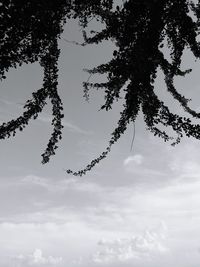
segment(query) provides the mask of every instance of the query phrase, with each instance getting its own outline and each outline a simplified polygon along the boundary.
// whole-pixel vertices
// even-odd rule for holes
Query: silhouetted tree
[[[33,63],[38,61],[43,68],[44,72],[43,85],[40,89],[32,94],[32,99],[28,100],[24,107],[25,111],[21,116],[14,120],[4,123],[0,127],[0,139],[16,134],[16,130],[23,130],[31,119],[36,119],[46,103],[47,98],[51,99],[52,109],[52,124],[54,128],[46,149],[42,156],[43,158],[42,163],[48,162],[51,155],[55,154],[58,140],[62,138],[62,125],[61,120],[64,116],[63,113],[62,102],[58,94],[57,88],[58,80],[58,70],[57,65],[60,52],[57,42],[63,30],[64,25],[69,18],[79,19],[81,27],[86,27],[88,19],[92,16],[99,16],[99,14],[104,12],[112,7],[112,1],[96,0],[71,1],[67,0],[36,0],[32,1],[22,0],[5,0],[0,2],[0,80],[5,79],[6,72],[12,67],[16,68],[24,63]]]
[[[118,125],[113,132],[107,148],[99,157],[95,159],[82,170],[75,172],[67,169],[67,173],[80,176],[86,173],[102,159],[106,157],[112,146],[122,135],[130,122],[134,122],[141,108],[144,115],[144,121],[151,132],[167,141],[174,139],[172,145],[178,144],[184,135],[200,139],[200,125],[192,123],[191,119],[172,113],[169,109],[158,97],[155,93],[154,86],[158,68],[162,70],[165,78],[166,88],[184,109],[188,113],[195,118],[200,118],[200,114],[191,109],[188,105],[189,100],[179,93],[175,87],[173,81],[175,76],[183,76],[192,70],[183,71],[180,69],[184,48],[190,49],[196,59],[200,57],[200,46],[197,40],[200,28],[200,0],[196,5],[194,1],[184,0],[126,0],[121,6],[113,7],[113,1],[100,0],[68,1],[61,0],[55,1],[14,1],[10,0],[1,5],[1,54],[1,64],[0,68],[1,77],[4,78],[5,72],[11,67],[16,67],[24,62],[32,62],[39,61],[44,70],[44,80],[43,87],[33,94],[33,98],[27,101],[24,114],[16,120],[5,123],[0,127],[0,138],[8,137],[18,129],[22,130],[31,118],[36,118],[46,102],[47,96],[51,99],[53,110],[53,120],[54,130],[46,150],[43,155],[43,163],[48,162],[51,155],[55,153],[56,144],[61,137],[62,104],[57,92],[57,63],[59,52],[57,41],[63,29],[64,24],[68,18],[78,18],[81,25],[84,29],[83,34],[85,40],[84,44],[96,44],[109,39],[113,41],[116,47],[111,60],[107,63],[87,71],[91,74],[107,74],[107,83],[84,83],[84,93],[87,98],[90,88],[105,89],[105,102],[101,108],[108,110],[112,108],[113,102],[119,99],[121,91],[125,91],[125,103],[119,119]],[[93,17],[101,20],[105,26],[102,31],[91,33],[91,37],[86,33],[88,21]],[[169,136],[162,126],[169,127],[177,134],[176,138]],[[170,50],[170,60],[166,59],[162,48],[167,45]]]

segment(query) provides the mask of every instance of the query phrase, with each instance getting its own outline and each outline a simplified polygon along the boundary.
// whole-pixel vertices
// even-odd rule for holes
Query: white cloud
[[[133,263],[150,259],[154,257],[158,254],[162,254],[167,252],[168,248],[165,246],[164,241],[166,237],[166,225],[162,222],[157,229],[151,230],[147,230],[141,235],[133,236],[129,238],[120,238],[113,240],[99,240],[98,244],[100,248],[93,256],[92,259],[94,263],[107,264],[111,263],[124,262],[131,261]]]
[[[200,167],[199,163],[195,160],[191,159],[184,160],[184,161],[180,158],[177,158],[170,162],[169,166],[172,172],[173,171],[177,177],[178,178],[200,178]],[[182,163],[184,162],[184,164]]]
[[[131,164],[129,163],[133,164],[140,165],[143,163],[144,159],[145,158],[141,155],[139,154],[135,154],[137,155],[127,157],[124,161],[125,162],[123,162],[125,166]]]
[[[39,186],[47,189],[48,191],[53,192],[63,192],[69,190],[80,192],[95,193],[99,193],[103,191],[103,188],[99,185],[95,183],[89,182],[86,181],[88,180],[81,180],[78,178],[73,178],[73,177],[61,179],[54,179],[36,176],[34,175],[28,175],[21,179],[21,184],[34,185]]]
[[[154,185],[157,183],[160,183],[161,179],[161,177],[165,176],[167,174],[164,172],[159,170],[153,166],[152,165],[150,161],[144,158],[144,156],[140,154],[135,154],[137,155],[127,157],[123,162],[123,164],[125,171],[129,173],[134,174],[134,181],[139,184],[142,183],[147,183],[147,185],[151,179],[151,184]],[[154,182],[152,184],[152,180],[153,178]]]
[[[38,221],[47,220],[67,222],[65,225],[51,223],[42,225],[36,224],[0,224],[0,234],[1,238],[0,247],[0,251],[8,246],[12,246],[15,248],[20,248],[20,252],[23,251],[23,255],[27,255],[24,250],[29,243],[32,248],[41,247],[43,252],[48,250],[44,249],[44,243],[55,247],[56,255],[61,255],[64,260],[63,267],[69,262],[63,257],[72,250],[73,257],[79,259],[83,257],[79,262],[79,266],[90,267],[94,267],[100,264],[104,267],[119,266],[155,267],[178,266],[185,267],[192,266],[197,266],[200,259],[199,246],[199,231],[200,215],[199,211],[200,199],[199,195],[200,189],[200,183],[196,181],[193,183],[175,183],[165,187],[148,190],[135,191],[130,187],[105,190],[101,193],[102,201],[95,210],[89,209],[77,210],[63,209],[41,211],[41,216]],[[165,221],[168,227],[169,235],[166,235],[165,226],[154,227],[161,220]],[[93,261],[87,264],[87,259],[84,258],[87,253],[92,254]],[[105,237],[94,254],[95,245],[101,237]],[[147,231],[141,235],[140,234],[143,228],[153,229]],[[37,216],[33,213],[30,221],[36,220]],[[165,263],[160,261],[161,257],[165,259]],[[78,266],[78,263],[73,265],[68,264],[68,266]],[[46,255],[53,255],[49,251]],[[42,254],[43,258],[48,258]],[[115,259],[118,261],[117,265]]]
[[[48,187],[48,180],[46,178],[37,176],[35,175],[28,175],[24,177],[21,180],[22,183],[27,184],[31,184],[38,185],[44,187]]]
[[[33,253],[28,255],[26,255],[20,254],[15,257],[13,257],[13,260],[20,264],[20,266],[57,266],[61,264],[63,260],[62,261],[62,257],[44,256],[42,250],[40,249],[35,249]]]
[[[198,261],[200,262],[199,244],[200,202],[200,183],[198,177],[199,170],[198,163],[198,149],[193,146],[191,150],[188,146],[185,151],[180,149],[179,153],[170,158],[171,163],[178,164],[168,172],[169,177],[166,184],[158,187],[153,182],[151,188],[147,187],[126,186],[122,187],[109,187],[89,182],[87,178],[83,179],[70,178],[68,179],[50,179],[30,176],[26,177],[22,183],[29,184],[29,188],[33,188],[33,185],[40,186],[56,194],[50,194],[51,207],[46,210],[39,210],[38,214],[31,210],[30,215],[29,222],[37,221],[64,222],[70,222],[70,226],[60,227],[51,225],[43,227],[34,227],[29,229],[25,226],[16,226],[15,229],[8,225],[6,229],[0,225],[0,235],[2,240],[0,244],[0,249],[5,248],[7,244],[14,247],[19,247],[19,243],[23,240],[23,246],[26,246],[30,240],[34,243],[32,249],[36,247],[41,247],[42,251],[46,251],[41,244],[44,242],[41,237],[45,235],[45,242],[58,247],[57,256],[61,248],[69,246],[73,248],[74,254],[79,260],[74,266],[94,267],[102,262],[102,266],[127,266],[126,262],[131,261],[136,261],[141,263],[129,265],[139,267],[154,266],[152,267],[177,266],[185,267],[192,266],[198,266]],[[154,230],[140,235],[141,229],[150,228],[159,220],[165,221],[169,229],[169,237],[163,237]],[[138,173],[143,171],[151,183],[147,157],[140,161],[136,162],[130,160],[125,167],[130,166],[134,166],[133,170],[137,169]],[[93,261],[87,265],[84,256],[83,248],[90,237],[94,237],[87,249],[88,253],[93,254]],[[56,202],[52,196],[61,198],[61,190],[72,199],[76,190],[76,197],[79,202],[75,209],[73,203],[64,198]],[[92,193],[89,205],[80,206],[88,192]],[[106,237],[94,254],[92,252],[97,242],[102,237]],[[197,180],[191,180],[189,184],[185,179],[178,179],[178,177],[185,177],[190,178],[195,176]],[[157,255],[166,259],[166,264],[160,264]],[[106,265],[106,262],[113,262],[115,257],[120,263],[112,265]],[[154,257],[154,265],[145,262]],[[26,213],[21,221],[27,221]],[[158,179],[165,180],[163,176],[158,175]],[[65,252],[62,250],[61,256],[64,258]],[[135,235],[129,238],[130,233]],[[78,236],[82,228],[81,236]],[[52,255],[51,251],[46,255]],[[131,175],[135,178],[138,175]],[[163,251],[168,248],[170,251]]]

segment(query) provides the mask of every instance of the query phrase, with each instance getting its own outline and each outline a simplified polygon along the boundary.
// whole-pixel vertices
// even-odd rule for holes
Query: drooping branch
[[[25,110],[21,116],[6,123],[3,123],[0,127],[0,140],[15,134],[17,130],[23,130],[31,119],[36,119],[46,103],[48,97],[52,105],[52,119],[53,131],[47,145],[46,149],[42,155],[43,158],[42,163],[47,163],[51,155],[55,155],[55,151],[58,142],[62,137],[62,125],[61,121],[64,116],[61,98],[59,96],[57,88],[58,82],[58,60],[60,52],[58,46],[58,40],[63,31],[63,27],[68,19],[78,19],[80,24],[83,29],[87,26],[91,19],[97,17],[100,19],[108,15],[109,10],[112,8],[113,1],[96,0],[82,1],[76,0],[72,1],[60,0],[55,1],[51,0],[39,1],[41,0],[31,1],[23,0],[19,1],[15,0],[9,0],[0,4],[0,60],[0,80],[5,79],[6,75],[10,68],[20,66],[25,63],[30,63],[39,62],[43,69],[44,73],[43,84],[42,88],[32,94],[32,99],[28,100],[24,107]]]
[[[123,126],[122,128],[120,123],[111,135],[117,137],[113,140],[117,141],[124,132],[130,120],[134,122],[136,117],[130,114],[137,114],[141,105],[144,116],[144,120],[149,130],[155,135],[159,136],[165,141],[169,141],[175,139],[171,145],[178,144],[184,135],[200,139],[200,124],[192,124],[190,119],[172,113],[157,96],[154,91],[154,86],[157,75],[158,67],[163,71],[168,92],[177,100],[186,112],[196,118],[200,118],[200,114],[191,109],[188,105],[189,100],[179,93],[174,84],[174,78],[178,75],[184,76],[191,71],[190,69],[185,71],[180,70],[184,49],[189,48],[196,58],[200,58],[200,46],[197,40],[200,28],[200,4],[195,5],[186,0],[162,0],[158,1],[148,0],[143,1],[125,1],[123,5],[111,13],[104,21],[106,24],[106,30],[85,39],[88,44],[101,42],[104,38],[113,40],[116,46],[112,59],[107,63],[94,68],[88,72],[91,74],[107,74],[108,81],[104,83],[85,83],[84,88],[88,92],[89,88],[105,89],[105,104],[101,107],[107,110],[111,109],[114,100],[118,98],[121,91],[125,90],[125,101],[123,115],[119,121]],[[165,45],[164,41],[166,38],[170,49],[171,62],[164,58],[164,53],[159,49]],[[80,172],[67,172],[76,175],[86,174],[85,172],[99,162],[100,156],[84,169]],[[163,128],[169,127],[177,134],[176,138],[170,136]],[[197,20],[192,19],[189,13],[191,9],[196,16]],[[126,88],[124,90],[124,84],[128,84]]]
[[[120,95],[124,90],[124,105],[117,126],[112,133],[109,143],[105,151],[82,170],[75,172],[68,169],[68,173],[81,176],[91,169],[110,152],[112,145],[118,141],[130,122],[135,122],[138,112],[142,110],[147,128],[154,134],[169,142],[172,138],[163,128],[170,127],[178,136],[172,144],[178,143],[184,135],[200,139],[200,124],[193,124],[190,119],[172,113],[157,96],[154,89],[158,68],[164,73],[167,90],[188,114],[200,119],[200,114],[188,107],[189,100],[177,90],[174,84],[175,76],[185,76],[190,70],[182,71],[181,66],[184,50],[189,49],[197,60],[200,56],[200,45],[198,41],[200,30],[200,2],[196,4],[189,0],[147,0],[139,1],[127,0],[120,6],[113,8],[113,0],[75,0],[71,1],[61,0],[28,1],[9,0],[0,5],[0,80],[6,78],[6,73],[11,68],[20,66],[25,63],[39,62],[44,71],[44,76],[42,88],[32,94],[32,99],[26,101],[25,110],[21,116],[0,126],[0,138],[3,139],[13,134],[18,130],[23,130],[31,119],[36,119],[46,103],[48,97],[52,106],[52,119],[53,131],[45,151],[42,155],[44,163],[48,162],[51,155],[54,155],[57,144],[62,134],[62,125],[61,121],[63,117],[62,102],[57,91],[58,79],[58,65],[59,49],[57,43],[63,31],[63,27],[68,19],[78,19],[82,30],[85,41],[84,45],[97,44],[106,40],[111,40],[116,46],[111,60],[88,71],[90,75],[95,74],[107,74],[107,81],[103,83],[92,83],[88,80],[84,85],[84,96],[88,97],[89,89],[99,89],[104,92],[105,102],[100,109],[110,110],[114,102],[119,99]],[[86,33],[88,24],[94,18],[104,24],[102,31]],[[166,60],[162,47],[165,47],[165,39],[170,50],[170,59]],[[195,18],[191,17],[190,11],[192,11]]]
[[[0,127],[0,139],[5,139],[6,137],[9,138],[13,133],[13,137],[16,133],[16,130],[23,130],[32,118],[36,119],[38,115],[42,110],[44,106],[46,103],[45,101],[47,97],[47,91],[46,93],[43,87],[36,92],[32,94],[33,98],[32,99],[27,101],[24,107],[26,109],[27,109],[23,114],[16,119],[2,124]]]
[[[52,115],[53,119],[52,120],[53,130],[52,134],[45,151],[42,155],[43,158],[42,163],[46,163],[50,160],[50,156],[55,154],[55,150],[59,147],[56,145],[58,142],[62,137],[62,130],[63,126],[61,121],[64,116],[62,112],[63,108],[62,106],[62,102],[58,94],[57,88],[58,82],[58,69],[57,64],[60,50],[59,52],[57,41],[56,39],[53,39],[49,49],[49,52],[43,57],[41,61],[41,65],[44,65],[45,73],[44,82],[45,80],[45,86],[47,90],[48,94],[49,99],[50,98],[52,106]]]

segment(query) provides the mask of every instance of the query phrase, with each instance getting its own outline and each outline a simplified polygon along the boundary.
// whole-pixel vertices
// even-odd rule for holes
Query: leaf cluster
[[[63,27],[67,20],[73,18],[78,18],[82,26],[86,27],[88,18],[94,14],[98,15],[100,7],[105,11],[110,5],[111,1],[98,1],[94,0],[90,1],[42,0],[36,0],[32,1],[22,0],[4,0],[0,5],[0,80],[5,79],[6,75],[10,68],[16,68],[25,63],[30,63],[39,62],[44,72],[42,88],[33,93],[31,99],[26,101],[23,114],[17,118],[5,123],[0,126],[0,138],[4,139],[16,134],[17,129],[22,131],[28,124],[31,119],[36,119],[46,104],[49,97],[52,105],[52,119],[53,131],[47,145],[46,149],[42,155],[42,163],[47,163],[51,155],[55,155],[55,150],[58,142],[62,137],[62,118],[64,117],[62,103],[57,90],[58,80],[58,60],[60,52],[58,45],[58,40],[63,31]]]
[[[107,74],[107,82],[101,83],[92,83],[86,82],[84,85],[85,94],[88,98],[89,89],[99,89],[104,90],[105,98],[105,102],[100,109],[111,110],[113,102],[118,100],[122,91],[125,91],[125,102],[117,126],[113,132],[112,137],[105,152],[107,154],[110,150],[111,146],[118,140],[125,131],[130,122],[134,122],[139,112],[142,111],[147,128],[156,136],[161,137],[164,141],[168,141],[172,140],[172,146],[178,144],[184,135],[200,139],[200,125],[192,123],[191,119],[172,113],[169,108],[156,94],[154,89],[158,68],[163,72],[167,90],[186,112],[195,118],[200,118],[200,114],[193,110],[188,105],[189,100],[178,92],[174,84],[174,78],[177,76],[184,76],[192,70],[181,70],[181,65],[183,53],[185,49],[189,49],[197,59],[200,57],[200,46],[198,41],[200,16],[200,3],[195,5],[192,1],[184,0],[148,0],[138,1],[130,0],[124,2],[123,6],[118,6],[115,10],[110,12],[109,16],[102,18],[106,26],[101,32],[88,36],[85,33],[85,41],[89,44],[96,44],[109,39],[115,43],[116,48],[110,61],[88,71],[89,74]],[[101,160],[105,156],[102,153],[98,158],[94,160],[84,169],[78,172],[74,172],[70,170],[66,171],[75,175],[83,175]],[[170,59],[166,58],[162,48],[166,45],[164,40],[167,40],[167,45],[170,50]],[[170,135],[165,131],[166,127],[171,129],[176,133],[176,137]],[[192,12],[194,18],[190,17]]]
[[[63,31],[63,26],[70,19],[78,19],[83,30],[84,44],[98,44],[103,41],[110,40],[115,44],[115,49],[111,60],[88,71],[89,75],[98,74],[107,74],[107,81],[103,83],[90,83],[89,80],[83,84],[84,88],[84,94],[87,98],[90,89],[99,89],[104,90],[105,102],[100,109],[110,110],[114,102],[118,100],[123,90],[125,94],[125,102],[117,126],[113,132],[107,148],[99,157],[95,159],[82,170],[75,172],[67,169],[67,173],[81,176],[92,168],[110,152],[112,146],[126,130],[129,123],[134,122],[139,112],[142,111],[147,128],[155,135],[161,137],[165,141],[173,140],[172,145],[178,144],[184,135],[200,139],[200,125],[192,123],[191,119],[174,114],[155,93],[155,85],[158,69],[163,72],[167,90],[186,112],[195,118],[200,118],[200,114],[193,110],[188,105],[189,100],[179,93],[174,84],[174,77],[179,76],[184,76],[192,70],[181,70],[183,53],[185,49],[189,49],[197,60],[200,56],[200,46],[198,40],[200,29],[200,3],[195,4],[192,0],[145,0],[141,1],[133,0],[125,0],[121,6],[113,7],[113,0],[47,0],[36,0],[32,1],[18,0],[4,0],[0,5],[0,79],[5,79],[9,68],[20,66],[25,63],[39,62],[44,72],[42,88],[33,93],[31,99],[27,101],[24,107],[25,111],[21,116],[0,126],[0,138],[3,139],[15,134],[17,130],[23,130],[30,120],[36,118],[46,104],[46,99],[50,99],[52,106],[52,119],[53,131],[46,149],[42,155],[44,163],[48,162],[51,155],[55,154],[58,142],[62,137],[62,125],[63,111],[62,102],[57,91],[58,79],[58,60],[60,52],[58,46],[58,41]],[[94,18],[105,24],[103,31],[86,33],[89,21]],[[170,59],[166,58],[162,48],[166,46],[166,39],[170,54]],[[170,128],[176,133],[177,137],[171,136],[164,130],[166,127]]]

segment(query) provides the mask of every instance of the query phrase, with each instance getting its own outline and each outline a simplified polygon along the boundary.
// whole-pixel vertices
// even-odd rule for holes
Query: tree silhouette
[[[18,129],[22,130],[31,118],[36,118],[46,103],[47,97],[51,99],[54,130],[46,150],[43,155],[43,163],[48,162],[51,155],[55,153],[56,145],[62,133],[62,103],[57,92],[57,85],[58,73],[57,64],[59,53],[57,42],[63,30],[63,26],[69,17],[79,19],[80,25],[84,28],[83,35],[85,40],[84,45],[98,43],[109,39],[113,41],[116,47],[112,58],[108,63],[100,65],[87,72],[91,74],[107,74],[107,83],[93,83],[87,82],[83,83],[85,96],[88,97],[90,88],[102,88],[105,92],[105,102],[101,108],[106,110],[110,110],[114,101],[118,100],[121,92],[125,91],[125,104],[117,125],[113,132],[107,148],[99,157],[95,159],[82,170],[75,172],[67,169],[67,173],[80,176],[86,173],[108,154],[112,146],[126,130],[129,123],[134,122],[140,110],[143,112],[146,125],[151,132],[167,141],[173,140],[172,145],[178,144],[184,135],[200,139],[200,125],[192,123],[190,118],[180,116],[171,112],[169,108],[158,97],[155,92],[154,87],[158,69],[163,72],[167,90],[186,112],[195,118],[200,118],[200,114],[191,109],[188,105],[189,100],[179,93],[175,87],[173,81],[176,76],[184,76],[192,70],[181,71],[181,65],[184,49],[189,49],[197,60],[200,56],[200,46],[198,40],[200,25],[200,0],[196,5],[194,1],[184,0],[145,0],[141,1],[135,0],[127,0],[120,6],[113,7],[113,1],[98,0],[52,1],[14,1],[10,0],[1,5],[1,60],[0,74],[3,79],[9,67],[16,67],[24,63],[39,61],[44,70],[43,87],[33,94],[33,98],[27,101],[23,115],[17,119],[3,124],[0,128],[0,138],[8,137]],[[86,34],[88,22],[91,18],[97,18],[106,25],[101,32]],[[167,45],[170,50],[170,60],[166,59],[162,48]],[[176,138],[172,137],[162,128],[171,128],[177,134]]]
[[[4,123],[0,127],[0,138],[3,139],[16,134],[16,130],[23,130],[31,119],[36,119],[46,103],[47,98],[51,99],[52,109],[52,124],[54,128],[46,149],[42,156],[43,158],[42,163],[47,163],[51,155],[55,154],[55,150],[57,147],[58,140],[62,138],[62,130],[63,126],[61,121],[64,116],[63,113],[62,102],[58,94],[57,88],[58,80],[58,70],[57,65],[60,52],[57,41],[63,31],[63,27],[69,18],[78,18],[82,27],[86,27],[88,19],[92,16],[99,16],[99,13],[104,12],[112,7],[112,1],[94,0],[84,1],[48,0],[41,1],[39,0],[30,1],[24,0],[6,0],[0,3],[0,80],[5,79],[6,72],[12,67],[16,68],[24,63],[28,63],[39,62],[44,71],[43,86],[37,91],[32,94],[32,99],[28,100],[24,107],[25,111],[21,116],[14,120]]]

